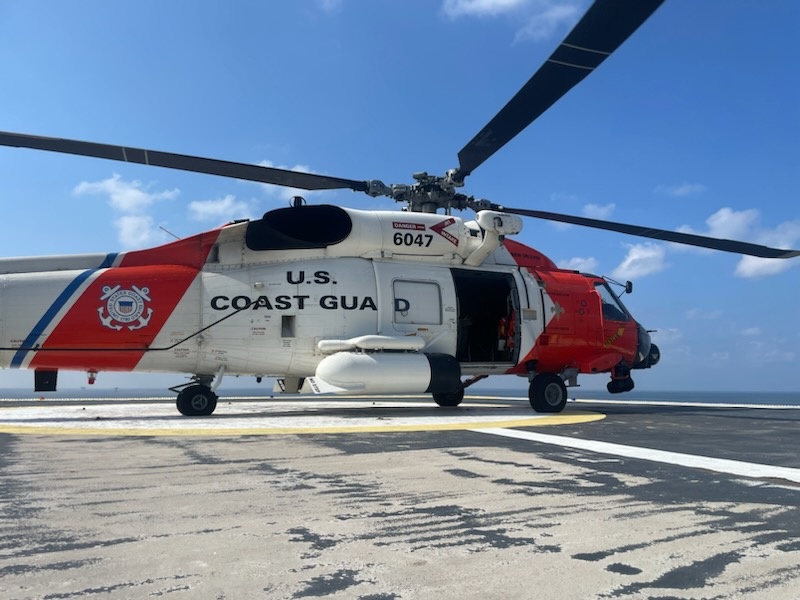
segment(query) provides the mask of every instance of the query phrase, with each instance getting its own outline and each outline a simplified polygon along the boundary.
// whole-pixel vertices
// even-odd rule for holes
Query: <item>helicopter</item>
[[[468,386],[488,376],[505,374],[527,378],[529,402],[536,412],[555,413],[565,409],[568,386],[575,386],[580,375],[607,374],[610,393],[632,391],[634,371],[655,367],[661,353],[603,276],[560,268],[545,255],[514,240],[526,216],[682,244],[773,259],[789,259],[800,255],[797,251],[538,210],[500,205],[462,193],[466,178],[600,65],[656,11],[664,0],[597,0],[531,79],[457,154],[458,166],[441,175],[413,173],[413,183],[386,184],[378,180],[357,180],[145,149],[0,131],[0,144],[156,166],[308,190],[346,189],[403,203],[405,211],[369,211],[330,205],[307,205],[300,197],[289,207],[268,212],[261,219],[240,221],[154,248],[114,253],[0,259],[0,367],[33,370],[35,391],[55,391],[60,370],[86,371],[91,383],[101,371],[175,372],[191,375],[190,382],[173,387],[178,411],[187,417],[213,414],[224,376],[274,377],[278,391],[345,394],[430,394],[439,407],[458,407]],[[472,210],[475,218],[463,219],[454,212]]]

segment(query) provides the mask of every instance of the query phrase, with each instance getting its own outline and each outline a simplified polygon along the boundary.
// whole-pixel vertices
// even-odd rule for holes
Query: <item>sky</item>
[[[439,174],[457,165],[456,154],[544,62],[590,4],[583,0],[344,0],[139,2],[8,0],[0,4],[0,129],[198,155],[392,183],[408,183],[416,170]],[[602,66],[478,169],[467,181],[466,193],[509,206],[548,210],[793,248],[800,247],[800,7],[796,0],[667,0],[661,8]],[[634,292],[622,298],[639,323],[652,330],[663,357],[657,368],[636,373],[637,390],[797,391],[800,368],[800,260],[765,261],[530,219],[517,239],[544,252],[560,265],[634,282]],[[0,199],[4,213],[0,256],[20,256],[119,251],[156,245],[286,205],[294,191],[198,174],[21,149],[0,148]],[[308,201],[369,209],[399,209],[392,201],[339,190],[303,194]],[[182,383],[183,376],[137,376],[101,373],[97,384],[127,386]],[[0,386],[31,385],[32,373],[0,372]],[[605,375],[581,378],[584,387],[605,387]],[[83,374],[61,374],[61,385],[84,384]]]

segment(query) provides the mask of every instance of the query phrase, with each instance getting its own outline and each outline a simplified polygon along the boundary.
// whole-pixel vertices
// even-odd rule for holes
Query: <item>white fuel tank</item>
[[[302,391],[316,393],[355,394],[452,393],[460,387],[460,365],[455,357],[445,354],[391,353],[369,353],[339,352],[323,359],[316,368],[315,376],[307,378]]]

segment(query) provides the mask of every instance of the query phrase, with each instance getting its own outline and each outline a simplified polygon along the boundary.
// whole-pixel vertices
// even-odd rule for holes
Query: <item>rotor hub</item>
[[[456,188],[463,186],[463,181],[459,181],[454,178],[455,170],[450,170],[443,176],[431,175],[424,171],[415,173],[412,176],[416,183],[412,184],[395,184],[387,188],[386,195],[392,197],[395,201],[407,203],[407,211],[434,213],[441,209],[448,211],[452,209],[463,209],[468,207],[471,199],[464,195],[457,193]]]

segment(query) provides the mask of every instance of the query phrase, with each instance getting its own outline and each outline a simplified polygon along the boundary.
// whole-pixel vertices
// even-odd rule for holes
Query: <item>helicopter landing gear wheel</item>
[[[176,405],[179,412],[186,416],[207,416],[212,414],[216,408],[218,396],[209,387],[199,384],[195,384],[187,387],[179,392],[177,396]]]
[[[458,391],[447,393],[434,393],[433,396],[434,401],[441,407],[456,407],[462,402],[464,395],[464,390],[463,388]]]
[[[613,379],[607,384],[607,388],[608,392],[613,394],[618,393],[628,392],[634,390],[634,382],[632,378],[628,377],[623,379]]]
[[[542,413],[559,413],[564,409],[567,399],[567,394],[566,387],[561,377],[554,373],[542,373],[534,377],[529,386],[529,397],[530,403],[534,411]]]

